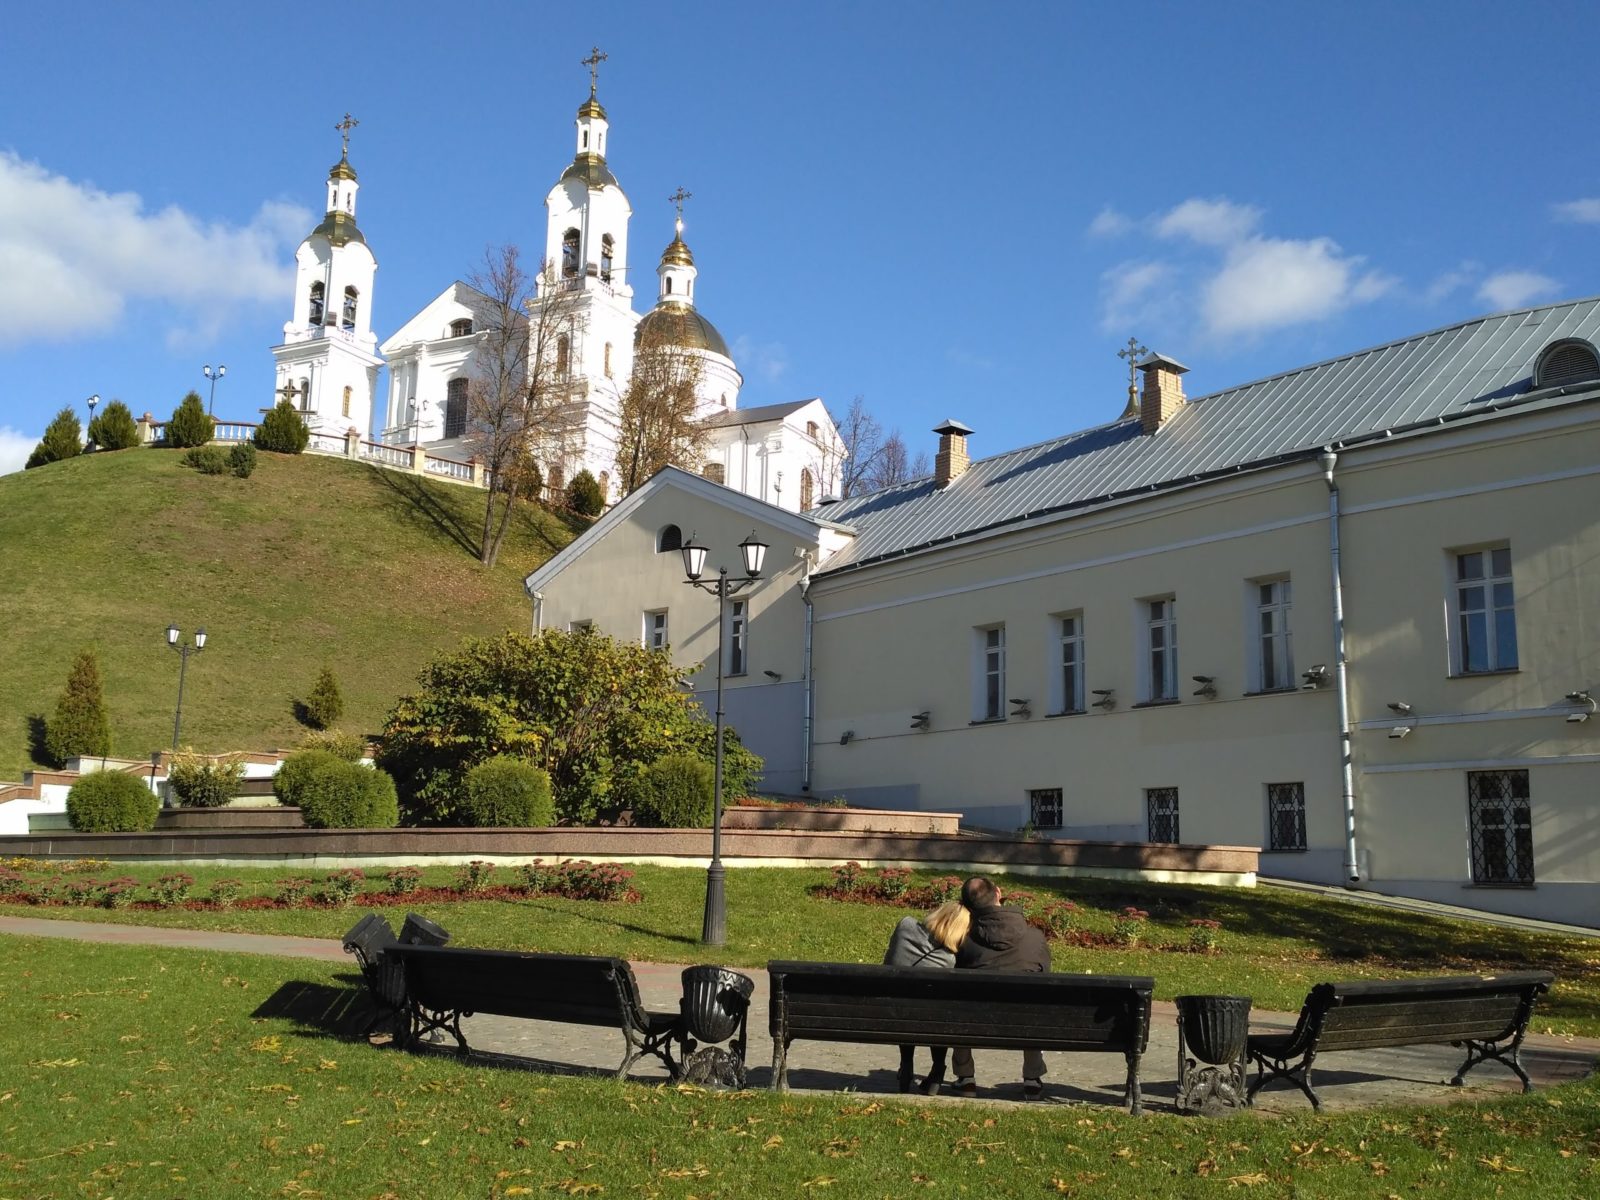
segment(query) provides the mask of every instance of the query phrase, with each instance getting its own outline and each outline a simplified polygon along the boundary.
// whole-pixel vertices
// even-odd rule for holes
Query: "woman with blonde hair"
[[[971,923],[971,913],[962,903],[952,901],[940,905],[920,919],[908,915],[897,924],[884,957],[884,966],[923,969],[953,969],[957,953],[966,937]],[[925,1095],[936,1095],[944,1077],[948,1047],[931,1047],[932,1066],[921,1087]],[[911,1092],[914,1080],[914,1045],[900,1045],[899,1090],[903,1093]]]

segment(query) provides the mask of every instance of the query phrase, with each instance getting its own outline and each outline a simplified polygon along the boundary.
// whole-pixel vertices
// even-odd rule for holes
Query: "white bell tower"
[[[342,157],[330,170],[327,182],[327,207],[324,219],[301,244],[296,253],[296,276],[291,319],[284,325],[284,342],[272,349],[276,365],[273,403],[288,395],[314,432],[342,437],[353,427],[364,437],[370,436],[372,405],[380,365],[371,320],[374,280],[377,264],[356,223],[357,176],[348,159],[349,134],[359,123],[348,114],[335,128],[342,134]]]

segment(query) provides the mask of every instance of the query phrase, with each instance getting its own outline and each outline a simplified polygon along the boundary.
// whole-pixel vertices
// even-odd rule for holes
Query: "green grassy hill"
[[[493,571],[476,562],[484,493],[336,459],[264,455],[250,479],[204,476],[180,465],[178,451],[140,449],[81,457],[0,478],[0,780],[15,780],[35,757],[38,718],[51,714],[76,651],[93,643],[99,650],[116,756],[141,757],[170,745],[180,657],[164,645],[167,623],[209,630],[206,650],[188,661],[182,740],[203,750],[262,749],[294,744],[304,734],[291,713],[326,661],[343,688],[346,729],[370,733],[427,659],[466,636],[528,627],[530,615],[520,579],[570,540],[575,529],[550,513],[521,506]]]

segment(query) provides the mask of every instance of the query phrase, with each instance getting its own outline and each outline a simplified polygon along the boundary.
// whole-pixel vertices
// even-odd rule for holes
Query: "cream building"
[[[966,425],[944,421],[935,476],[793,516],[678,472],[663,473],[528,581],[544,625],[591,621],[616,636],[650,639],[649,613],[667,609],[670,651],[683,662],[706,661],[715,603],[682,584],[682,563],[657,548],[668,524],[693,532],[736,571],[738,542],[753,528],[772,544],[770,579],[748,592],[751,658],[770,654],[776,679],[745,673],[743,688],[798,690],[747,742],[763,753],[780,748],[784,789],[892,807],[962,810],[969,824],[1073,838],[1261,844],[1263,873],[1594,924],[1600,912],[1600,443],[1600,299],[1492,315],[1188,401],[1180,363],[1148,357],[1137,408],[1112,423],[972,462]]]

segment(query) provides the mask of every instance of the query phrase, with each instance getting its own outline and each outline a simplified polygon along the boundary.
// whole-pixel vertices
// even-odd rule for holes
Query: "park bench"
[[[1418,979],[1386,982],[1334,982],[1315,985],[1307,997],[1294,1030],[1287,1033],[1253,1034],[1248,1038],[1247,1051],[1259,1070],[1247,1093],[1250,1101],[1265,1084],[1281,1077],[1297,1084],[1317,1110],[1322,1103],[1311,1085],[1311,1066],[1320,1054],[1336,1051],[1438,1044],[1467,1047],[1467,1056],[1449,1083],[1460,1087],[1467,1072],[1483,1060],[1494,1059],[1509,1067],[1522,1081],[1525,1093],[1533,1088],[1517,1057],[1537,997],[1547,992],[1554,978],[1548,971],[1528,971],[1497,975]]]
[[[644,1009],[630,964],[622,958],[402,945],[385,951],[403,964],[409,1019],[407,1042],[437,1029],[453,1036],[461,1055],[471,1052],[460,1026],[461,1018],[477,1014],[618,1028],[625,1038],[625,1055],[616,1075],[620,1080],[642,1055],[656,1055],[676,1080],[680,1070],[672,1055],[672,1043],[683,1039],[680,1013],[658,1013]]]
[[[408,914],[401,935],[397,938],[385,917],[373,912],[363,917],[343,937],[343,951],[353,955],[360,970],[375,1012],[364,1033],[370,1034],[385,1022],[404,1018],[406,1007],[403,973],[400,963],[385,952],[398,945],[411,943],[441,945],[449,941],[449,934],[433,923],[415,914]]]
[[[1138,1067],[1147,1044],[1154,981],[1147,977],[911,969],[855,964],[770,961],[770,1030],[774,1046],[773,1087],[787,1088],[787,1048],[795,1040],[1098,1052],[1121,1052],[1127,1064],[1125,1100],[1131,1114],[1142,1110]]]

